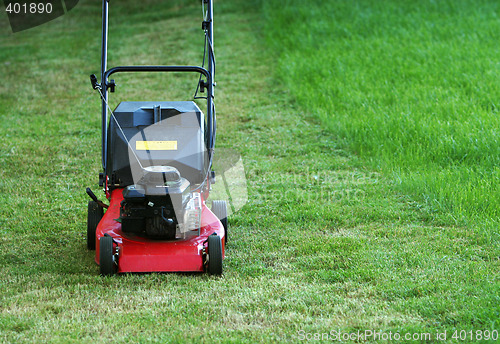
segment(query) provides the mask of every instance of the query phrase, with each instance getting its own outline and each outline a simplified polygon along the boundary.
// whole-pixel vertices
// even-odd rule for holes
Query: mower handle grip
[[[104,73],[104,80],[106,80],[113,74],[119,72],[196,72],[202,74],[209,79],[210,73],[205,68],[197,66],[118,66],[112,68],[108,70]]]

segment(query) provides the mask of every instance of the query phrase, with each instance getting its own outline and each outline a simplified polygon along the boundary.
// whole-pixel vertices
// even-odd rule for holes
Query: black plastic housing
[[[179,170],[180,174],[192,184],[201,184],[205,177],[208,166],[207,151],[205,145],[205,132],[204,115],[196,104],[191,101],[163,102],[121,102],[114,111],[114,118],[111,118],[108,128],[108,141],[106,175],[110,177],[109,188],[123,187],[135,184],[132,168],[139,167],[138,158],[142,167],[162,165],[174,167]],[[175,142],[175,149],[155,150],[137,149],[138,145],[137,141],[148,142]],[[133,150],[135,154],[129,153],[129,148]],[[126,143],[128,139],[130,146]]]

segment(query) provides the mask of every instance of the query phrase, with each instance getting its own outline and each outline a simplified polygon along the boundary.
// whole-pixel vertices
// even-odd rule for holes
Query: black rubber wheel
[[[87,230],[87,248],[90,250],[96,250],[96,229],[103,216],[103,208],[94,201],[89,201],[88,204]]]
[[[212,275],[221,275],[223,270],[222,240],[218,235],[210,235],[208,238],[208,251],[207,256],[208,263],[207,268],[207,272]]]
[[[116,270],[113,246],[113,241],[112,237],[108,236],[104,236],[100,238],[100,258],[99,256],[100,274],[103,276],[108,276],[114,274]]]
[[[212,211],[217,217],[221,222],[224,228],[225,235],[224,236],[225,244],[227,244],[228,240],[228,232],[227,209],[227,205],[226,201],[222,200],[214,200],[213,202],[212,200],[212,205],[211,209]]]

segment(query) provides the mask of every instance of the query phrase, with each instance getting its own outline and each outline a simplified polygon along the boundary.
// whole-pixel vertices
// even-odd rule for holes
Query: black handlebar
[[[104,76],[104,80],[106,80],[113,74],[119,72],[196,72],[204,75],[205,77],[210,78],[209,72],[205,68],[197,66],[118,66],[110,69],[105,72]]]

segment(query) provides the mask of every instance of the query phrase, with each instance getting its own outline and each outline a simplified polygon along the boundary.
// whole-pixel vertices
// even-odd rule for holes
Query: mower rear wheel
[[[228,231],[227,210],[227,205],[226,201],[222,200],[213,200],[211,210],[217,217],[221,222],[224,228],[224,241],[226,245],[228,241]]]
[[[207,272],[212,275],[221,275],[223,270],[222,240],[218,235],[210,235],[208,238],[208,249],[207,258],[208,262],[207,267]]]
[[[100,273],[102,276],[106,276],[113,275],[116,271],[115,259],[114,254],[113,241],[112,237],[108,236],[104,236],[100,238],[100,258],[99,256]]]
[[[103,216],[103,209],[97,202],[93,201],[89,201],[88,204],[87,230],[87,248],[90,250],[96,250],[96,231],[97,227]]]

